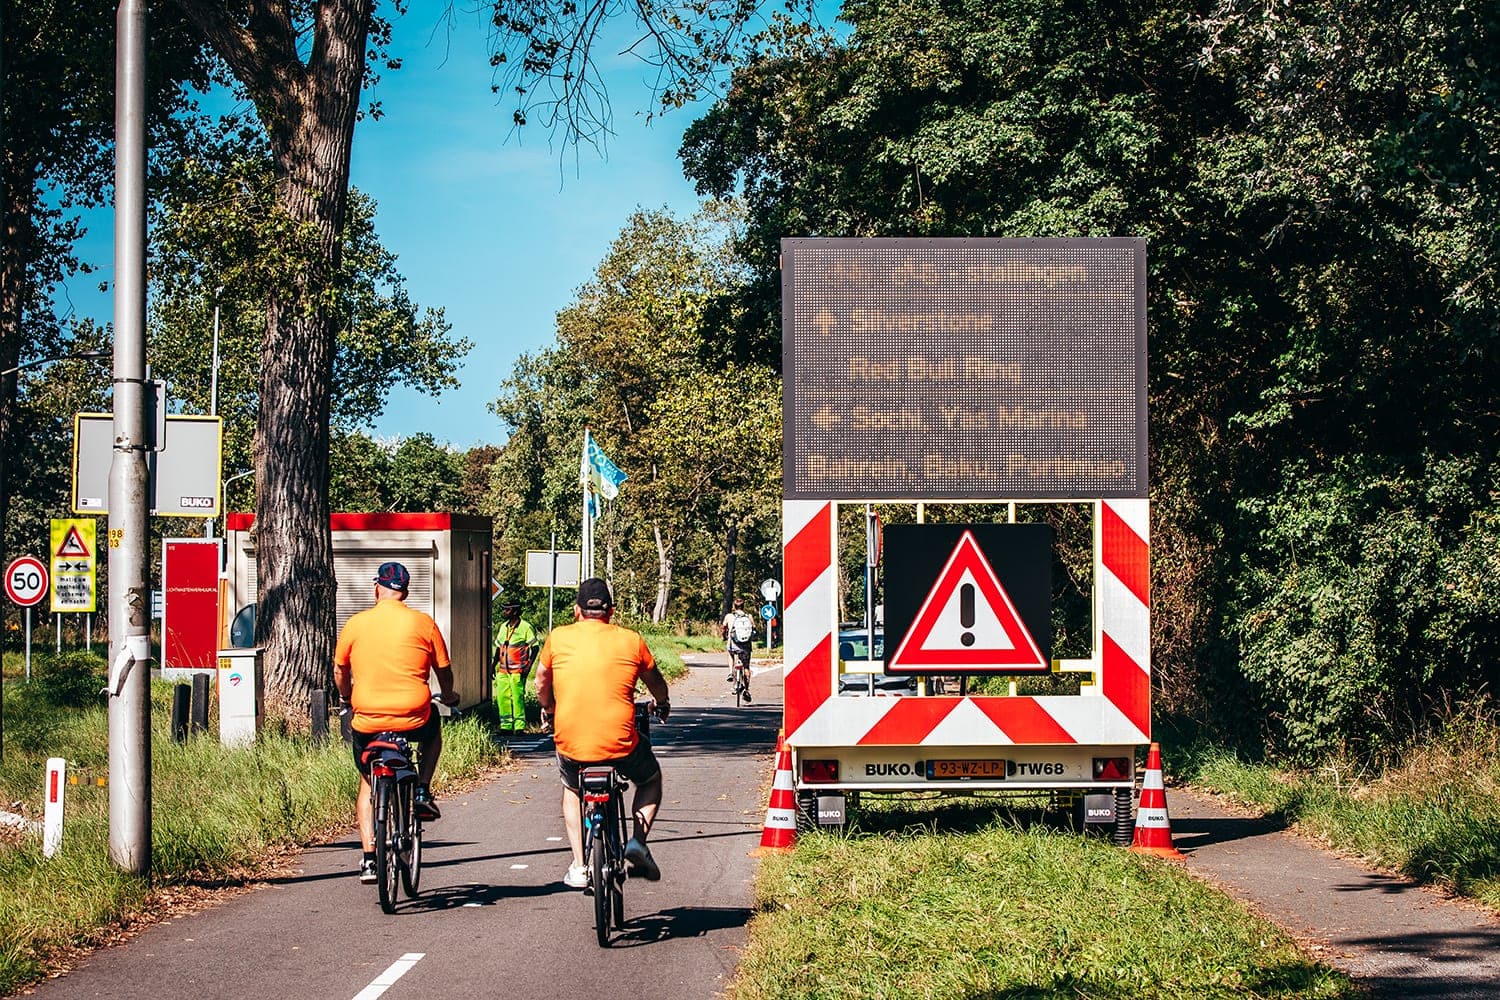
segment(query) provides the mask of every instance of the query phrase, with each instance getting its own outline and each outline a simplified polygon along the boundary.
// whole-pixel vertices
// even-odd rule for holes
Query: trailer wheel
[[[799,834],[813,832],[818,829],[817,810],[818,812],[817,793],[809,791],[801,791],[796,794],[796,829]]]
[[[1113,832],[1113,841],[1116,846],[1127,847],[1133,842],[1134,822],[1132,811],[1133,801],[1133,788],[1126,787],[1115,789],[1115,822]]]

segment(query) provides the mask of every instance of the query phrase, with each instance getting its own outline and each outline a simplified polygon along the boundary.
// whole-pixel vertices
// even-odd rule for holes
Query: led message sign
[[[782,241],[784,336],[784,492],[788,499],[878,500],[945,499],[1005,500],[1143,497],[1147,495],[1145,241],[1132,238],[1029,240],[935,239],[788,239]]]

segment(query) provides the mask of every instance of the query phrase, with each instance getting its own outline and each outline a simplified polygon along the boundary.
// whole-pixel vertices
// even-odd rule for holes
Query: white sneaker
[[[580,889],[588,888],[589,880],[589,872],[587,866],[570,864],[562,880],[565,885],[571,888]]]

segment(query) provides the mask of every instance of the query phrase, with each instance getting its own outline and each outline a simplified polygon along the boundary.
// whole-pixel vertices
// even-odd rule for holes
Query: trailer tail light
[[[1093,779],[1097,781],[1122,781],[1131,779],[1131,757],[1115,757],[1101,758],[1095,757],[1092,762]]]
[[[829,760],[805,760],[801,761],[802,769],[802,779],[804,783],[813,784],[821,784],[834,783],[839,780],[839,762],[835,759]]]

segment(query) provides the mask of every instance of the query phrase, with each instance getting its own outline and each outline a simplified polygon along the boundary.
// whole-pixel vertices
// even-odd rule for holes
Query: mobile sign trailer
[[[1047,792],[1128,842],[1137,750],[1150,739],[1149,508],[1146,491],[1145,248],[1142,240],[807,240],[782,243],[784,320],[784,723],[801,825],[843,823],[850,798],[864,792]],[[906,548],[930,551],[893,569],[900,538],[886,527],[884,662],[859,666],[923,679],[912,692],[885,696],[841,691],[838,634],[839,505],[872,502],[916,504],[917,522]],[[923,507],[934,500],[952,504],[1083,503],[1093,512],[1092,648],[1087,658],[1050,657],[1050,593],[1038,600],[1027,567],[1050,557],[1050,541],[995,534],[992,528],[1036,528],[974,522],[923,536]],[[926,677],[1066,673],[1078,678],[1077,695],[940,695]]]
[[[1093,501],[1094,524],[1093,654],[1090,658],[1050,659],[1024,671],[1013,663],[934,661],[921,676],[1043,673],[1068,673],[1079,678],[1078,695],[936,695],[925,682],[912,695],[855,697],[840,691],[840,674],[849,666],[837,654],[838,503],[790,500],[783,504],[786,601],[784,728],[792,753],[800,819],[805,824],[844,820],[846,793],[916,791],[1052,791],[1082,808],[1128,841],[1137,749],[1150,739],[1148,550],[1148,506],[1145,500]],[[919,640],[913,630],[898,634],[888,597],[885,671],[896,674],[903,646]],[[948,607],[937,609],[928,653],[943,654],[942,616],[963,603],[961,593],[942,602],[940,579],[930,593]],[[1108,796],[1106,801],[1084,799],[1089,794]]]

